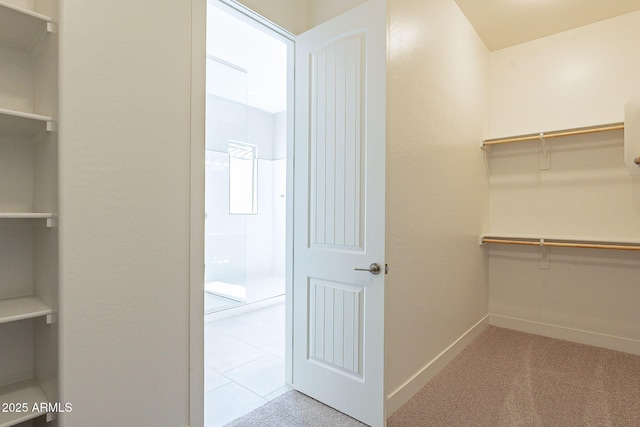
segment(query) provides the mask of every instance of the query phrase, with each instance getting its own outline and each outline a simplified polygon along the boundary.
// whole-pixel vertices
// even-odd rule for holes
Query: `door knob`
[[[365,269],[356,268],[355,271],[365,271],[369,272],[374,275],[376,275],[380,274],[381,270],[380,266],[376,263],[371,263],[373,264],[370,264],[369,268]]]

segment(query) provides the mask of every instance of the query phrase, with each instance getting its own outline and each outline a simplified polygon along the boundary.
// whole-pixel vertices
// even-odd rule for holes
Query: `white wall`
[[[640,11],[491,53],[491,137],[546,131],[624,121],[624,103],[640,95],[640,57],[637,46],[640,35]],[[551,170],[539,170],[540,148],[538,143],[523,143],[492,147],[488,159],[488,171],[490,175],[490,233],[569,236],[640,241],[640,178],[629,176],[623,162],[623,132],[618,132],[550,140]],[[540,250],[492,246],[487,249],[490,254],[490,311],[496,324],[627,351],[640,352],[640,313],[632,302],[640,301],[640,289],[637,285],[640,262],[636,254],[611,251],[551,249],[549,270],[539,268]]]
[[[637,51],[639,12],[636,12],[491,53],[491,80],[490,131],[487,137],[494,137],[624,121],[624,102],[640,95],[640,81],[637,77],[640,69],[640,56]]]
[[[260,0],[237,0],[240,3],[292,33],[298,35],[313,27],[334,17],[365,2],[367,0],[271,0],[267,2]]]
[[[390,414],[422,387],[437,371],[443,359],[432,364],[439,355],[488,314],[487,268],[482,250],[477,243],[479,234],[487,224],[488,186],[480,142],[487,125],[489,53],[453,0],[389,0],[390,29],[387,92],[387,238],[386,256],[390,271],[386,279],[386,364]]]
[[[183,426],[189,423],[189,233],[191,10],[190,2],[123,1],[94,2],[63,0],[61,5],[60,48],[60,256],[60,382],[62,402],[72,402],[74,411],[61,417],[62,426],[110,425],[144,425]]]
[[[316,26],[332,18],[357,6],[366,2],[366,0],[309,0],[309,28]]]
[[[239,0],[237,1],[264,17],[270,20],[293,34],[299,34],[310,28],[309,7],[309,3],[316,0],[271,0],[267,2],[263,0]]]

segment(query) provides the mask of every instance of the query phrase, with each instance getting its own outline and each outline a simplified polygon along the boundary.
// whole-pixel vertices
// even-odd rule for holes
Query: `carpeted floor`
[[[418,393],[387,420],[389,427],[467,426],[640,426],[640,356],[612,351],[490,326]],[[229,425],[235,427],[269,426],[288,427],[359,427],[363,424],[297,392],[289,392]]]
[[[493,327],[489,327],[416,395],[389,419],[388,427],[434,426],[640,426],[640,356],[632,355],[564,341]]]
[[[283,395],[227,425],[224,427],[366,427],[366,425],[297,391],[289,391]]]

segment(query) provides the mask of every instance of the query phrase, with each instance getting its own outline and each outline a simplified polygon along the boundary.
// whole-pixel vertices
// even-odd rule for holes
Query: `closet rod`
[[[570,242],[560,242],[548,241],[544,239],[534,240],[518,240],[491,238],[484,238],[483,236],[482,241],[484,243],[509,244],[520,245],[538,246],[559,247],[584,248],[595,249],[624,250],[640,251],[640,244],[612,244],[600,243]]]
[[[613,123],[615,124],[604,125],[596,127],[586,128],[578,128],[570,130],[536,134],[514,137],[483,140],[483,146],[515,142],[538,140],[542,137],[545,138],[549,138],[569,136],[586,134],[624,129],[624,123]]]

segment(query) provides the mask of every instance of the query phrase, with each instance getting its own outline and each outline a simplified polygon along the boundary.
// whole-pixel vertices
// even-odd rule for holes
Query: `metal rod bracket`
[[[539,139],[541,143],[541,149],[540,170],[550,170],[550,164],[549,147],[546,139],[544,133],[539,133]]]
[[[542,269],[549,270],[550,268],[549,248],[546,246],[545,245],[544,239],[541,238],[539,243],[540,247],[540,253],[539,268]]]

